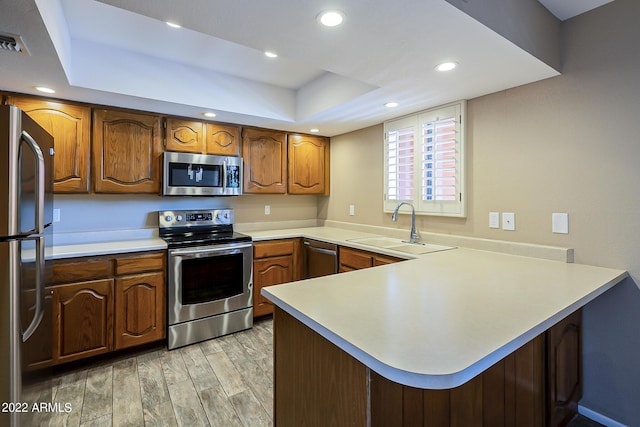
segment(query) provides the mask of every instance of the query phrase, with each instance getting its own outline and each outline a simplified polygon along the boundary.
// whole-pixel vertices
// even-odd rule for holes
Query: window
[[[417,214],[466,217],[464,183],[464,119],[466,103],[462,101],[456,103],[424,111],[384,123],[385,145],[384,168],[385,172],[384,187],[384,212],[392,212],[399,202],[406,201],[413,203]]]

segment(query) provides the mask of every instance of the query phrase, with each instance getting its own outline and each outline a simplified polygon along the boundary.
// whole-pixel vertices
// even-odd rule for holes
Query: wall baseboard
[[[627,425],[623,424],[597,412],[583,406],[579,404],[578,408],[578,412],[582,415],[607,427],[628,427]]]

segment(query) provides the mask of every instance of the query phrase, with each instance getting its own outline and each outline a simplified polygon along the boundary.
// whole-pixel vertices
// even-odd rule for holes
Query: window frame
[[[393,212],[399,203],[405,201],[413,204],[417,215],[426,215],[452,217],[466,217],[466,164],[465,155],[466,137],[465,133],[466,111],[466,101],[463,100],[425,110],[384,122],[383,167],[383,212],[388,213]],[[455,118],[455,182],[456,196],[455,200],[423,200],[423,190],[422,179],[424,171],[422,133],[423,125],[440,120],[445,120],[450,117]],[[413,164],[413,195],[411,199],[388,198],[390,176],[389,151],[389,134],[394,131],[406,135],[412,132],[408,129],[412,129]],[[397,175],[394,179],[401,179]]]

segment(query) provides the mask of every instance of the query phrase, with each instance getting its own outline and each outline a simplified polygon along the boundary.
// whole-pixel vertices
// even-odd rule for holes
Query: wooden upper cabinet
[[[329,195],[329,144],[327,139],[323,137],[304,135],[288,135],[288,194],[308,194]]]
[[[234,156],[240,156],[240,134],[238,126],[213,123],[206,123],[205,150],[205,154],[210,154]]]
[[[287,156],[286,133],[277,131],[251,128],[243,130],[242,141],[244,184],[243,192],[248,193],[285,194],[287,189]]]
[[[143,114],[111,110],[96,109],[94,113],[93,132],[93,150],[94,192],[99,193],[159,193],[161,186],[161,117],[157,115]]]
[[[91,108],[80,105],[34,98],[8,96],[7,103],[18,107],[24,111],[50,134],[54,137],[55,156],[54,161],[54,193],[89,193],[89,173]]]
[[[204,144],[204,130],[203,122],[171,118],[166,119],[166,136],[165,149],[170,151],[202,153]]]
[[[166,121],[166,133],[165,150],[169,151],[186,152],[232,156],[239,156],[240,152],[240,146],[239,127],[232,125],[205,122],[174,118],[168,118]]]

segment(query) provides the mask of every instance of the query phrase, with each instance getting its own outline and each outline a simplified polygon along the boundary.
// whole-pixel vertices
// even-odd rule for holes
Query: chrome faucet
[[[410,206],[412,210],[411,225],[410,238],[408,243],[418,243],[420,236],[415,227],[415,209],[412,203],[408,202],[400,202],[396,207],[391,217],[392,221],[396,222],[397,220],[398,212],[400,207],[405,204]]]

